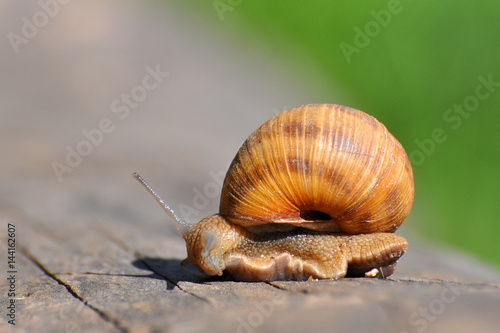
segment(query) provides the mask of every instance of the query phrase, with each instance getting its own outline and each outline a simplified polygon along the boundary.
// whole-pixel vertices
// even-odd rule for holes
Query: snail
[[[221,194],[219,213],[205,218],[196,224],[189,224],[178,217],[175,213],[138,174],[134,175],[169,215],[186,242],[188,256],[182,263],[191,263],[201,271],[209,275],[221,275],[225,272],[235,280],[252,281],[336,279],[348,276],[384,277],[393,273],[397,261],[407,249],[408,241],[394,233],[410,212],[414,195],[413,174],[409,160],[402,146],[379,121],[362,111],[334,104],[313,104],[287,110],[268,120],[245,141],[234,158],[225,177]]]

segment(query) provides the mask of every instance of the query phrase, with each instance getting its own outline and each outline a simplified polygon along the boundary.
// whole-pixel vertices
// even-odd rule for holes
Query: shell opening
[[[308,210],[300,212],[300,216],[303,220],[310,221],[332,220],[332,217],[328,214],[320,211],[312,210]]]

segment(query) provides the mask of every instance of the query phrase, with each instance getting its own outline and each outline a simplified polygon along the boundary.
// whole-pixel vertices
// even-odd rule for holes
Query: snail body
[[[396,262],[404,253],[408,245],[405,239],[393,234],[410,212],[414,194],[413,175],[408,157],[399,142],[374,118],[358,110],[333,104],[321,104],[304,106],[285,111],[267,121],[245,141],[229,167],[222,189],[219,213],[205,218],[195,225],[182,221],[137,174],[136,176],[169,214],[186,241],[188,255],[185,262],[190,262],[200,270],[210,275],[221,275],[226,272],[238,281],[301,280],[312,278],[340,278],[346,276],[362,276],[389,275],[393,272]]]

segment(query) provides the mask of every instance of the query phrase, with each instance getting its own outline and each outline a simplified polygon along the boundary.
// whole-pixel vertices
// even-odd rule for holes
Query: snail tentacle
[[[193,227],[193,226],[182,219],[176,215],[172,208],[167,205],[163,200],[148,184],[137,172],[134,172],[133,176],[137,179],[154,199],[167,214],[185,240],[189,232]]]

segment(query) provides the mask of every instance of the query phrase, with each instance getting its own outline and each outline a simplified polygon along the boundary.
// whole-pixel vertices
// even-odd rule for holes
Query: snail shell
[[[339,278],[347,275],[360,276],[391,275],[397,260],[402,256],[408,245],[405,239],[393,234],[410,212],[414,194],[413,174],[408,157],[400,144],[379,121],[361,111],[339,105],[322,104],[304,106],[285,111],[266,122],[245,141],[229,167],[222,189],[219,213],[205,218],[195,225],[188,224],[178,217],[145,182],[140,176],[136,176],[169,215],[186,241],[188,256],[184,262],[189,262],[208,275],[222,275],[224,270],[237,280],[260,281],[318,278]]]
[[[266,122],[245,141],[233,161],[226,176],[221,195],[220,214],[231,222],[252,230],[285,230],[298,227],[319,231],[341,232],[351,234],[382,232],[394,232],[409,214],[413,200],[413,177],[410,162],[402,146],[379,121],[363,112],[350,108],[337,105],[322,104],[304,106],[286,111]]]

